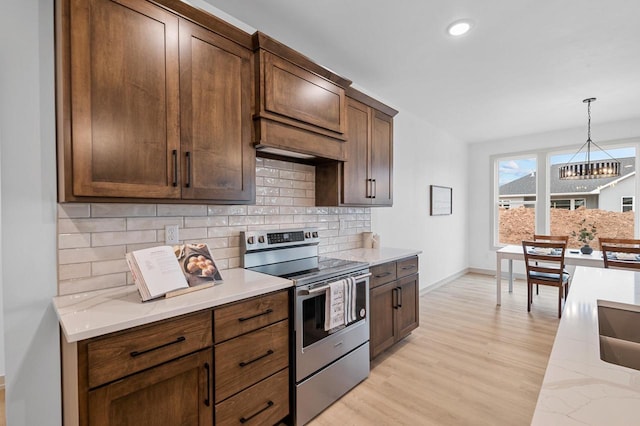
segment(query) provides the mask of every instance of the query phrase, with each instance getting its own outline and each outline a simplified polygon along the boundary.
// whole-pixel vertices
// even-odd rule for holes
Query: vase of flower
[[[592,223],[586,223],[586,218],[583,218],[581,222],[578,225],[580,230],[576,231],[573,231],[571,235],[579,241],[583,243],[583,245],[580,250],[583,254],[587,255],[592,254],[593,250],[588,244],[594,239],[597,232],[596,224]]]

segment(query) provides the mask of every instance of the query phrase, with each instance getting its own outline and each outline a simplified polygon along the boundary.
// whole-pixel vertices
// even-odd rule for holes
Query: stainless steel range
[[[294,315],[295,367],[295,408],[294,417],[296,426],[306,423],[369,375],[369,272],[367,263],[348,261],[318,256],[318,245],[320,241],[317,229],[313,228],[241,232],[243,268],[294,280],[295,286]],[[352,277],[355,282],[355,291],[350,292],[351,309],[355,314],[346,319],[343,325],[327,330],[325,318],[327,300],[327,290],[334,282]]]

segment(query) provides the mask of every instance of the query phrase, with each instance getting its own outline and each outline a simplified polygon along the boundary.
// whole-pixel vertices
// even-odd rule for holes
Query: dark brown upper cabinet
[[[56,9],[56,29],[59,201],[161,201],[204,200],[225,203],[252,203],[255,199],[255,153],[251,141],[251,110],[253,71],[253,56],[250,36],[209,15],[174,0],[163,0],[153,3],[143,0],[60,0]],[[193,20],[207,26],[211,31],[195,24]]]
[[[348,88],[346,106],[346,161],[342,163],[331,163],[319,164],[316,168],[316,206],[391,206],[393,201],[393,118],[397,111],[354,89]]]
[[[335,160],[344,160],[346,156],[344,148],[346,123],[345,98],[345,89],[351,82],[323,68],[299,53],[285,46],[264,34],[258,32],[253,36],[257,67],[256,101],[254,118],[255,124],[255,144],[257,149],[272,153],[282,151]]]

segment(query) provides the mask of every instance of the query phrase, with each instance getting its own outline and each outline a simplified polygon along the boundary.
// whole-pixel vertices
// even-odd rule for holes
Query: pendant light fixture
[[[620,176],[620,162],[614,158],[601,148],[597,144],[591,140],[591,103],[597,100],[595,98],[588,98],[583,100],[583,103],[587,103],[588,107],[588,136],[587,140],[568,162],[559,168],[559,177],[562,180],[577,179],[594,179],[615,177]],[[599,150],[609,156],[611,160],[605,160],[591,161],[591,146],[593,144]],[[586,146],[586,160],[581,162],[571,162]]]

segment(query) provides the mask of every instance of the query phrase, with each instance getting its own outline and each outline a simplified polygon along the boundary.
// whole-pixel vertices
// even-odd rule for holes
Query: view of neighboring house
[[[621,176],[613,178],[608,178],[588,180],[559,180],[559,169],[563,164],[550,165],[550,186],[551,208],[573,210],[582,206],[591,209],[598,209],[617,212],[635,211],[635,202],[634,198],[635,188],[635,157],[620,158],[621,168]],[[503,208],[517,207],[528,201],[535,201],[536,195],[536,179],[535,172],[504,184],[499,187],[499,203]]]

